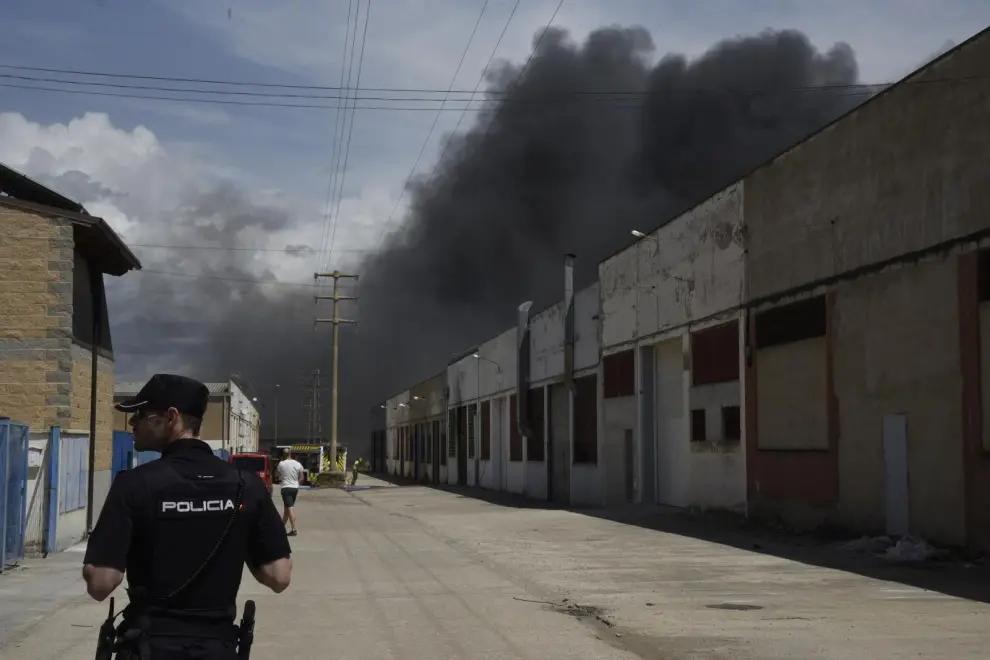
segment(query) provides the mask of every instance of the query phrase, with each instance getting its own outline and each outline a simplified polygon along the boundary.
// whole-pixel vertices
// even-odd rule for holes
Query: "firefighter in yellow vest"
[[[364,467],[364,463],[362,459],[358,457],[352,464],[352,472],[351,485],[355,485],[357,480],[358,474],[360,468]]]

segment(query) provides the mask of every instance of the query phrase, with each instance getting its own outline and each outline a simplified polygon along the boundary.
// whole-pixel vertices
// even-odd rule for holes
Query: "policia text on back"
[[[102,602],[127,576],[129,601],[118,626],[111,601],[111,614],[101,629],[96,658],[139,658],[143,660],[178,658],[248,658],[253,635],[254,602],[248,601],[240,625],[235,625],[236,599],[245,563],[257,580],[277,593],[288,587],[291,574],[291,551],[283,523],[261,479],[214,456],[210,447],[198,438],[199,423],[205,412],[209,394],[204,384],[188,378],[163,374],[154,376],[135,397],[116,406],[130,413],[137,451],[160,450],[162,458],[117,474],[90,538],[84,562],[84,575],[90,595]]]

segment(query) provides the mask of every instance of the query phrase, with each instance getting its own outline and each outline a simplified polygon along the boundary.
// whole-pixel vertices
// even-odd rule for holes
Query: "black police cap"
[[[203,419],[208,403],[210,390],[200,381],[185,376],[169,374],[155,374],[135,396],[115,405],[116,410],[130,413],[137,412],[143,409],[161,411],[173,408],[184,414]]]

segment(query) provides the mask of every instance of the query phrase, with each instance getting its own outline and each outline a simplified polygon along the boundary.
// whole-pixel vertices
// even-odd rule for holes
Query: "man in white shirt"
[[[283,524],[288,523],[292,526],[287,536],[297,536],[296,517],[294,506],[298,493],[299,479],[304,469],[302,465],[292,457],[290,452],[286,450],[284,457],[278,464],[276,470],[281,485],[280,490],[284,506],[283,517]]]

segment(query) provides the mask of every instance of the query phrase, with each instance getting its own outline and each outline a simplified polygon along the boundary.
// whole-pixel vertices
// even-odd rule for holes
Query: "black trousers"
[[[150,654],[150,660],[237,660],[237,653],[236,642],[227,640],[189,637],[159,636],[149,638]],[[136,651],[118,653],[117,660],[138,660],[139,656]]]

